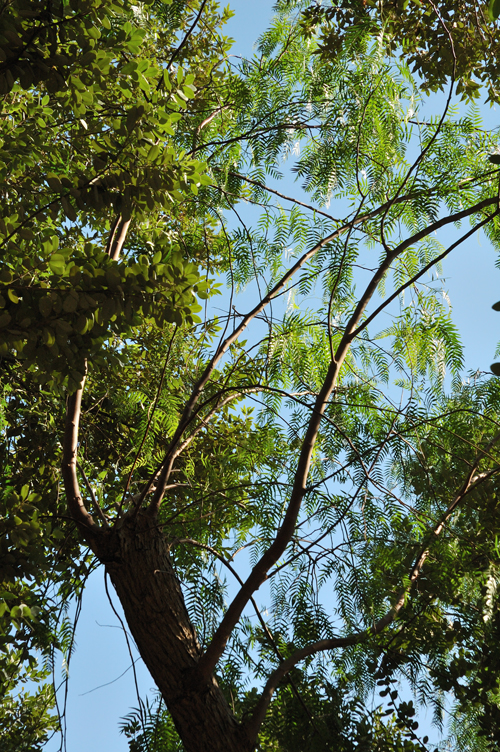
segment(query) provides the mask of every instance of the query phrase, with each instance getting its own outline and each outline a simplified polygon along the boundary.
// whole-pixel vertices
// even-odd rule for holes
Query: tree
[[[60,618],[70,597],[80,594],[91,566],[104,565],[124,610],[131,633],[163,699],[143,728],[132,715],[125,728],[135,749],[235,750],[422,749],[413,702],[400,701],[394,683],[406,676],[418,701],[430,697],[439,713],[448,692],[468,737],[452,726],[459,745],[477,749],[498,744],[498,677],[494,655],[498,615],[497,483],[499,386],[494,378],[461,383],[461,344],[434,268],[481,228],[498,244],[498,167],[487,159],[499,147],[495,134],[484,132],[474,107],[462,118],[452,114],[453,79],[442,114],[425,116],[425,101],[403,58],[388,59],[385,37],[362,22],[344,29],[333,60],[322,55],[303,2],[279,1],[275,21],[261,40],[258,59],[231,69],[221,26],[227,16],[213,1],[129,4],[104,0],[49,5],[18,0],[1,10],[3,112],[2,241],[0,341],[3,396],[2,634],[13,680],[43,652],[72,648],[71,632]],[[286,197],[276,184],[287,158],[306,194]],[[442,10],[436,28],[446,30],[456,75],[466,80],[453,47],[453,33]],[[230,282],[222,316],[215,297],[224,274]],[[251,229],[239,204],[257,205],[260,219]],[[249,313],[240,313],[237,291],[250,288]],[[269,613],[258,607],[257,591],[268,587]],[[444,247],[436,233],[453,226],[456,236]],[[379,684],[381,703],[370,708],[366,696]],[[237,565],[240,551],[249,551],[250,567]],[[228,606],[226,575],[236,584]]]
[[[362,26],[373,38],[382,32],[389,53],[399,46],[408,64],[420,78],[423,90],[433,92],[444,89],[450,78],[457,79],[456,91],[467,99],[479,98],[483,87],[487,87],[488,101],[497,102],[499,97],[498,78],[500,62],[497,53],[499,38],[499,26],[491,21],[498,19],[500,8],[496,0],[491,0],[488,4],[465,0],[443,3],[399,2],[395,1],[379,4],[370,0],[351,0],[347,2],[309,5],[304,14],[304,28],[310,32],[319,26],[320,34],[319,53],[326,58],[336,53],[350,28]]]

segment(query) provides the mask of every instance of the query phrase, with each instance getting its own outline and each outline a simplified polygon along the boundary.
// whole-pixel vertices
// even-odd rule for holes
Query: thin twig
[[[101,507],[96,497],[93,489],[81,464],[77,460],[77,468],[81,473],[90,495],[97,514],[105,527],[109,527],[108,521],[105,516]]]

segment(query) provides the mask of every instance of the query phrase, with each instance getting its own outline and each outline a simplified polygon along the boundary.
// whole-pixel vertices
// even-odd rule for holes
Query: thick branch
[[[350,645],[357,644],[367,638],[367,632],[363,632],[355,635],[348,636],[344,638],[328,639],[322,640],[309,646],[297,651],[284,661],[280,665],[270,676],[265,686],[258,703],[251,718],[246,725],[246,732],[250,743],[255,743],[256,738],[263,721],[274,692],[279,683],[284,677],[295,665],[309,656],[319,652],[336,648],[346,647]]]
[[[99,529],[86,508],[81,495],[77,474],[77,456],[79,425],[83,392],[85,381],[85,377],[80,387],[75,393],[68,396],[67,401],[66,419],[63,448],[62,474],[70,513],[76,523],[87,531],[91,528],[95,530]],[[106,249],[106,253],[114,260],[118,259],[124,243],[131,220],[124,220],[120,214],[115,220],[112,226]],[[96,500],[92,490],[82,469],[82,473],[96,505],[103,524],[108,524]]]
[[[479,457],[470,471],[462,487],[439,520],[430,534],[426,545],[417,556],[410,572],[409,583],[399,594],[395,603],[388,612],[369,629],[344,637],[320,640],[295,652],[278,667],[270,676],[266,684],[252,716],[246,726],[247,735],[251,743],[255,741],[273,695],[279,683],[293,667],[306,658],[318,653],[361,643],[380,633],[392,623],[405,604],[408,594],[421,572],[430,551],[429,546],[441,533],[447,521],[467,494],[485,480],[499,471],[499,467],[478,476],[475,475],[480,459]]]
[[[127,234],[131,220],[124,220],[121,215],[118,215],[112,225],[106,249],[106,253],[114,260],[118,260],[120,256]]]
[[[358,336],[360,332],[368,326],[392,301],[398,297],[410,286],[414,284],[428,271],[450,254],[453,250],[464,242],[470,237],[479,229],[486,225],[489,221],[500,214],[498,207],[495,211],[480,222],[472,227],[468,232],[425,266],[409,280],[402,285],[393,293],[385,299],[383,303],[365,319],[353,334],[353,338]]]
[[[370,281],[346,327],[344,334],[330,365],[322,387],[316,399],[302,445],[289,503],[282,523],[272,544],[253,568],[245,583],[233,600],[214,635],[211,643],[200,662],[200,670],[203,676],[211,674],[224,650],[228,639],[251,596],[267,578],[267,573],[276,563],[285,550],[293,534],[306,488],[313,450],[319,431],[322,418],[335,385],[340,368],[344,361],[363,315],[381,280],[397,257],[409,247],[449,223],[456,222],[489,206],[498,203],[497,197],[486,199],[470,208],[438,220],[403,242],[387,254],[385,259]]]
[[[97,526],[85,506],[81,494],[77,476],[77,455],[79,424],[84,381],[81,388],[67,398],[66,420],[63,447],[62,473],[69,511],[72,517],[84,532],[90,529],[97,529]]]

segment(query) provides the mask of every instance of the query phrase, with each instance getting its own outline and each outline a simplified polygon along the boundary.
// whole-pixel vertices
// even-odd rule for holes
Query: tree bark
[[[170,560],[168,542],[151,517],[140,512],[135,518],[127,518],[121,528],[107,531],[102,530],[91,545],[104,565],[122,605],[129,628],[143,659],[163,697],[187,752],[250,752],[254,745],[249,741],[244,728],[232,714],[224,696],[214,677],[202,682],[197,669],[201,653],[195,630],[188,616],[181,588]]]

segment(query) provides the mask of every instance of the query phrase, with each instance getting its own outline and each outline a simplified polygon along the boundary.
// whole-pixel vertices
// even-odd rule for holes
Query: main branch
[[[382,632],[394,621],[406,602],[409,592],[421,573],[426,560],[429,555],[432,542],[437,539],[442,532],[447,522],[462,500],[475,488],[486,480],[499,472],[498,466],[487,472],[476,475],[480,460],[485,455],[482,451],[468,474],[462,486],[439,520],[430,533],[426,544],[417,555],[409,575],[409,584],[402,589],[390,610],[369,629],[348,636],[321,640],[296,651],[278,666],[268,679],[252,716],[246,725],[247,734],[250,741],[254,743],[274,693],[280,682],[293,667],[306,658],[324,651],[347,647],[365,642],[370,638]],[[498,440],[498,435],[494,441]]]
[[[389,253],[371,279],[347,325],[343,336],[329,367],[321,389],[316,399],[302,445],[289,502],[283,521],[273,542],[254,567],[244,584],[231,603],[199,665],[202,676],[207,676],[211,674],[223,652],[230,636],[251,596],[267,578],[267,573],[284,552],[293,534],[304,496],[306,492],[307,483],[314,446],[319,432],[321,421],[336,383],[340,369],[346,357],[362,317],[380,282],[393,263],[407,248],[423,239],[445,225],[459,221],[499,202],[495,197],[482,201],[470,208],[438,220],[401,243]]]
[[[85,378],[81,387],[67,398],[66,417],[63,447],[62,473],[69,511],[72,517],[85,535],[90,529],[95,530],[97,526],[86,508],[82,498],[77,475],[77,459],[79,424],[81,411],[81,403]]]

